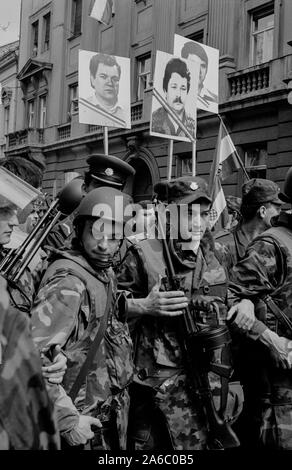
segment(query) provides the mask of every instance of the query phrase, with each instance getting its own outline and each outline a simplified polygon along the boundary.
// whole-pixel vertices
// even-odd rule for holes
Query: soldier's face
[[[182,211],[180,217],[184,217],[186,220],[180,220],[180,227],[187,226],[188,230],[191,235],[191,240],[182,243],[183,249],[191,249],[195,252],[198,247],[200,242],[206,230],[209,226],[209,218],[210,204],[203,201],[197,201],[194,208],[191,203],[188,207],[188,212]]]
[[[122,237],[122,233],[116,229],[113,231],[112,223],[107,221],[103,222],[99,220],[97,225],[95,219],[86,221],[82,236],[82,244],[85,251],[88,256],[93,260],[105,262],[109,261],[114,255],[118,249],[120,244],[120,241]]]
[[[14,227],[18,225],[17,211],[15,210],[7,209],[9,210],[1,209],[0,212],[0,245],[5,245],[9,243],[10,241],[12,232]]]
[[[96,97],[102,102],[104,101],[110,105],[114,105],[117,101],[119,89],[119,72],[117,66],[110,66],[100,63],[98,67],[95,77],[91,76],[91,83],[95,90]]]
[[[169,105],[179,114],[183,112],[187,95],[187,79],[183,77],[177,73],[172,73],[169,81],[166,95],[166,99]]]
[[[271,227],[271,219],[274,217],[279,215],[281,210],[281,205],[271,203],[266,207],[263,208],[265,209],[263,213],[264,215],[263,220],[265,224],[266,227]]]

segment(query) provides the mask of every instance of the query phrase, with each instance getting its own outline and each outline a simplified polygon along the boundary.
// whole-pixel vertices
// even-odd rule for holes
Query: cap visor
[[[281,204],[283,204],[283,202],[290,203],[291,203],[291,201],[285,194],[280,192],[278,196],[279,196],[280,200],[279,198]]]
[[[203,199],[207,201],[208,203],[212,203],[212,199],[204,192],[202,191],[197,191],[193,194],[190,194],[187,196],[181,199],[176,201],[177,203],[184,204],[190,204],[196,201],[196,200]]]

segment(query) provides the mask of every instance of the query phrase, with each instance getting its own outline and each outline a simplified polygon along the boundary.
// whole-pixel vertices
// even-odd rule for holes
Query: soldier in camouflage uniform
[[[283,202],[278,198],[279,188],[275,183],[269,180],[253,178],[242,186],[242,200],[241,209],[242,219],[235,227],[230,230],[219,231],[215,236],[215,241],[220,259],[230,273],[233,266],[244,257],[247,245],[258,235],[271,226],[271,221],[272,217],[279,215],[280,209]]]
[[[248,448],[255,447],[292,450],[292,377],[291,373],[292,359],[292,331],[274,315],[275,306],[285,313],[288,318],[292,319],[292,218],[291,213],[282,212],[279,217],[276,226],[270,228],[254,239],[247,249],[245,257],[234,268],[232,291],[237,299],[247,298],[253,301],[255,305],[256,319],[252,328],[246,336],[245,343],[241,345],[241,376],[243,381],[245,394],[245,432],[243,436],[244,443]],[[286,180],[283,193],[278,196],[284,201],[292,203],[292,168],[290,168]]]
[[[132,377],[132,344],[126,321],[124,293],[117,297],[115,277],[111,267],[113,257],[121,242],[123,219],[118,219],[120,214],[113,213],[112,218],[100,217],[99,206],[105,204],[114,212],[116,198],[126,204],[127,196],[116,189],[103,187],[91,191],[81,202],[74,223],[76,238],[70,250],[56,252],[43,279],[32,310],[32,330],[34,339],[39,348],[57,343],[61,345],[65,351],[68,359],[68,367],[63,384],[67,395],[60,398],[58,409],[62,418],[67,417],[60,432],[70,445],[82,444],[94,435],[89,428],[93,424],[98,425],[100,420],[103,426],[102,432],[95,435],[94,448],[101,449],[126,449],[126,440],[129,402],[128,385]],[[100,345],[90,364],[73,405],[70,401],[73,386],[93,342],[104,322],[104,330]],[[75,430],[71,431],[79,415],[79,427],[90,423],[81,440]],[[115,229],[112,233],[112,223],[115,219]],[[104,225],[104,230],[99,229],[102,221]],[[106,314],[108,301],[110,308]]]
[[[136,371],[132,388],[130,422],[130,447],[137,450],[206,449],[208,435],[206,417],[201,406],[190,395],[190,383],[186,373],[177,331],[178,326],[176,316],[181,314],[191,299],[196,309],[198,322],[207,325],[225,324],[227,313],[227,279],[225,271],[216,258],[211,244],[207,238],[201,239],[207,227],[211,200],[207,193],[207,183],[198,177],[184,177],[172,181],[157,184],[155,188],[158,194],[158,199],[168,203],[183,204],[191,211],[193,203],[200,204],[200,226],[193,222],[192,215],[183,216],[180,212],[180,223],[176,220],[177,226],[189,226],[193,242],[198,245],[202,239],[198,250],[179,239],[173,240],[168,235],[168,241],[176,272],[181,276],[184,283],[184,291],[175,291],[161,292],[162,288],[160,279],[166,275],[166,267],[161,243],[159,239],[146,239],[133,246],[121,267],[119,275],[119,286],[132,292],[134,299],[128,299],[127,303],[135,347],[134,359]],[[224,415],[227,420],[234,417],[232,407],[236,403],[239,412],[238,394],[234,393],[233,403]],[[211,388],[220,390],[220,381],[215,374],[210,374]],[[243,316],[242,305],[238,304],[238,320]]]
[[[6,288],[6,281],[0,276],[0,403],[0,450],[55,450],[59,448],[59,437],[56,427],[52,405],[48,397],[44,380],[42,376],[40,357],[33,344],[26,317],[20,312],[9,306],[9,298]]]

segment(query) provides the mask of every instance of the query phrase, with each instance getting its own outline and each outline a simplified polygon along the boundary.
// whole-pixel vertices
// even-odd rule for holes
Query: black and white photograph
[[[152,98],[151,120],[150,125],[150,134],[178,140],[194,140],[196,137],[197,103],[195,92],[198,86],[199,66],[192,61],[185,60],[157,50],[153,86],[155,91]]]
[[[0,446],[2,467],[31,468],[31,464],[71,467],[71,459],[80,469],[182,466],[198,469],[244,466],[266,468],[274,456],[277,470],[283,470],[292,443],[292,0],[0,0]]]
[[[218,93],[219,85],[219,50],[213,48],[179,35],[175,34],[174,39],[174,54],[185,59],[196,61],[200,65],[200,69],[197,95],[197,108],[213,113],[218,113],[218,107],[219,97]]]
[[[111,127],[131,128],[130,115],[130,59],[122,57],[118,57],[102,53],[96,53],[89,51],[81,50],[79,53],[79,122],[81,123]]]

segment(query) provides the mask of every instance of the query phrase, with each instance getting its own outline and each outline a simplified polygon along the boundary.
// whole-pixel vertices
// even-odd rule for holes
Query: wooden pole
[[[168,181],[170,181],[172,176],[172,172],[173,156],[173,139],[171,139],[169,140],[168,151],[168,162],[167,173],[167,177]]]
[[[195,139],[192,143],[192,176],[196,176],[196,141]]]
[[[108,155],[108,127],[106,126],[104,126],[104,154],[107,155]]]

